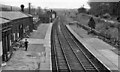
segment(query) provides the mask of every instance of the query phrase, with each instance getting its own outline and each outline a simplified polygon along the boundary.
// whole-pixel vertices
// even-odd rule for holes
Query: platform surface
[[[84,48],[88,48],[86,49],[90,51],[88,52],[90,52],[102,63],[103,63],[104,66],[110,70],[118,70],[119,66],[118,63],[119,63],[118,59],[119,61],[119,56],[111,50],[114,50],[115,48],[101,40],[96,37],[88,36],[86,31],[85,33],[85,30],[81,29],[77,30],[79,28],[77,28],[74,29],[72,28],[68,25],[66,25],[67,27],[74,36],[86,47]],[[77,32],[75,31],[79,31]]]
[[[52,67],[50,66],[52,66],[51,61],[51,43],[50,45],[51,41],[50,42],[51,38],[50,40],[51,36],[51,33],[52,23],[48,23],[50,24],[41,24],[39,25],[37,30],[34,30],[31,34],[29,38],[25,38],[21,41],[25,41],[25,39],[27,39],[29,43],[28,44],[28,49],[29,50],[25,51],[25,48],[19,48],[15,51],[14,52],[10,60],[6,63],[7,65],[3,67],[2,68],[3,72],[5,71],[3,70],[21,70],[21,71],[18,72],[22,72],[22,70],[24,70],[27,72],[30,72],[27,70],[38,70],[51,71]]]

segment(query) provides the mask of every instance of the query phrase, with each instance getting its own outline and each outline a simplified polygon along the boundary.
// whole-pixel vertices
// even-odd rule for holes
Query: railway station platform
[[[51,32],[52,24],[54,23],[51,23],[47,24],[40,24],[37,30],[35,31],[33,31],[33,34],[32,32],[29,38],[22,39],[24,40],[21,41],[25,41],[25,39],[27,39],[29,43],[28,48],[27,52],[26,50],[25,52],[25,48],[19,48],[18,50],[14,51],[14,52],[11,58],[6,64],[6,66],[2,67],[2,71],[5,72],[3,71],[7,70],[7,72],[9,72],[9,70],[19,70],[19,72],[23,72],[24,69],[25,72],[29,72],[29,70],[34,70],[35,70],[35,71],[38,70],[43,71],[41,70],[46,71],[50,71],[52,70],[51,59],[51,40],[50,42],[51,38],[50,40],[51,36]],[[34,71],[33,71],[31,72],[35,72]]]
[[[93,37],[87,34],[87,31],[86,31],[80,27],[77,27],[77,26],[73,29],[74,28],[69,25],[66,25],[66,26],[71,33],[77,38],[79,42],[81,42],[86,49],[93,55],[95,56],[93,57],[96,57],[106,68],[112,72],[113,71],[119,71],[120,68],[118,64],[119,64],[119,55],[113,51],[113,50],[117,49],[115,48],[101,40],[96,37]]]

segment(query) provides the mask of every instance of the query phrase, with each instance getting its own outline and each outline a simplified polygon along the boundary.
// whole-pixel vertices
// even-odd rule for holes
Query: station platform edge
[[[118,61],[118,55],[113,52],[108,48],[103,49],[105,48],[103,48],[98,50],[96,45],[96,49],[94,45],[94,47],[89,43],[85,40],[81,38],[80,37],[80,36],[71,29],[69,25],[66,25],[66,26],[70,32],[74,35],[77,40],[78,38],[79,43],[80,41],[86,49],[99,60],[107,69],[111,71],[114,70],[119,70]],[[102,42],[102,41],[96,38],[92,40],[96,40]],[[110,45],[109,47],[111,47]]]

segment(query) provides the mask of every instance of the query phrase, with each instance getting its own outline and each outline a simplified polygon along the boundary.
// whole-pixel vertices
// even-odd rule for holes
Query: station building
[[[2,59],[0,59],[0,63],[5,62],[7,62],[10,58],[13,52],[13,47],[16,41],[17,39],[17,41],[20,40],[25,37],[26,34],[31,34],[29,33],[33,31],[33,17],[31,15],[27,14],[17,11],[0,11],[0,38],[1,36],[0,41],[0,57],[2,57]]]
[[[2,39],[2,25],[10,22],[9,21],[9,20],[4,19],[0,18],[0,67],[2,63],[2,61],[3,49],[2,45],[3,47],[2,42],[3,44]]]

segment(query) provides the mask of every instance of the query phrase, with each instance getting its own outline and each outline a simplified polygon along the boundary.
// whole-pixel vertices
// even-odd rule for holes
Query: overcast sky
[[[3,4],[15,6],[19,6],[19,8],[22,3],[23,5],[24,3],[25,7],[29,7],[28,6],[29,1],[34,7],[38,7],[39,6],[43,8],[78,8],[84,5],[85,8],[90,8],[88,4],[87,5],[88,0],[4,0],[0,0],[0,3]],[[114,1],[112,2],[119,1],[120,1],[120,0],[89,0],[90,1],[94,1],[92,2],[97,1],[97,2],[100,1],[98,2],[104,1],[108,2],[109,1]]]
[[[43,8],[78,8],[84,5],[86,8],[89,8],[88,4],[87,6],[87,1],[89,0],[0,0],[0,3],[3,4],[15,6],[21,6],[19,5],[24,4],[26,8],[27,6],[28,8],[28,4],[29,2],[35,7],[39,6]]]
[[[119,2],[120,0],[90,0],[88,1],[95,2]]]

